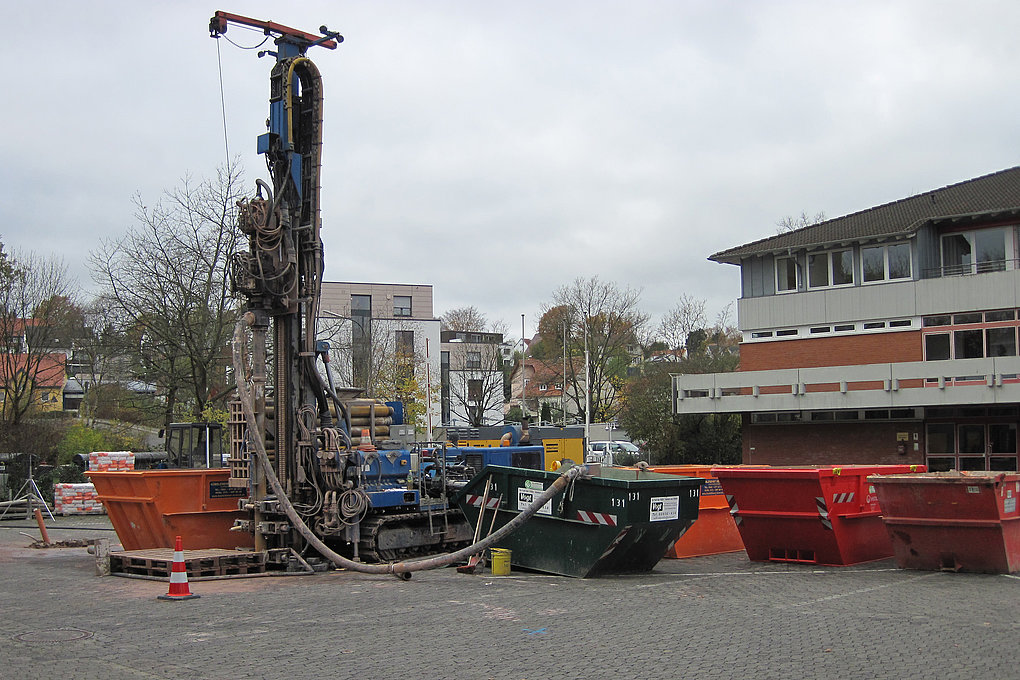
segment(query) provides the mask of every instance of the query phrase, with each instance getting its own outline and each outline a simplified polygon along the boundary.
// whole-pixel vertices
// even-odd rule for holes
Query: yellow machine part
[[[545,459],[545,466],[547,470],[555,470],[558,466],[559,462],[565,459],[569,459],[578,464],[584,464],[584,450],[582,438],[567,438],[553,439],[547,438],[543,440]]]
[[[544,454],[544,465],[546,470],[556,470],[559,462],[568,458],[578,464],[584,464],[584,455],[583,438],[561,438],[555,439],[547,438],[543,440]],[[464,447],[500,447],[500,440],[479,440],[459,440],[458,445]]]

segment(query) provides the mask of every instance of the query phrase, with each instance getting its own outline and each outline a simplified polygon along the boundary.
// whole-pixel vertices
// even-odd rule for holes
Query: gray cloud
[[[712,252],[769,235],[783,216],[822,211],[833,217],[1017,164],[1018,99],[1010,87],[1020,59],[1012,47],[1020,6],[1004,2],[515,2],[305,2],[287,9],[275,2],[239,2],[222,8],[312,31],[324,22],[347,37],[338,51],[312,53],[325,81],[324,231],[328,279],[433,283],[438,311],[471,304],[517,329],[521,312],[533,323],[555,287],[592,274],[643,289],[644,307],[658,316],[684,293],[707,299],[710,310],[719,310],[739,294],[737,269],[705,261]],[[3,56],[22,76],[8,81],[0,173],[3,241],[10,247],[58,253],[87,286],[85,255],[102,238],[115,238],[132,222],[134,193],[149,203],[186,173],[209,176],[224,159],[216,44],[204,31],[213,8],[205,3],[56,2],[41,19],[37,6],[8,6]],[[265,173],[253,143],[265,120],[269,61],[220,41],[230,152],[240,158],[252,179]],[[261,35],[231,28],[230,39],[251,46]]]

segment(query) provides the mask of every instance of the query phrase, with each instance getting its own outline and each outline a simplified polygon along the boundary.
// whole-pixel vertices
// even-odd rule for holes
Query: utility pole
[[[525,314],[521,314],[522,327],[521,344],[522,344],[521,367],[521,403],[522,425],[527,414],[526,407],[526,391],[525,368],[526,347],[525,334]]]
[[[561,379],[561,406],[562,426],[566,428],[566,398],[565,394],[566,380],[566,366],[567,328],[567,316],[565,313],[563,320],[563,365]]]

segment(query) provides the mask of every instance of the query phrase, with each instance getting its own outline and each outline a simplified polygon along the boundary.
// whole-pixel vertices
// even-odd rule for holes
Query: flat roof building
[[[933,470],[1017,470],[1017,426],[1020,421],[1020,361],[1017,338],[1020,303],[1020,166],[724,250],[708,259],[740,267],[741,295],[737,305],[741,341],[738,372],[673,376],[673,406],[678,414],[741,413],[743,418],[743,459],[751,464],[925,463]]]

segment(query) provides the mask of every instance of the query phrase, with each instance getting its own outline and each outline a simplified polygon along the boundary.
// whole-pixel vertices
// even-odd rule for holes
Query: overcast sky
[[[88,290],[87,254],[103,237],[116,238],[133,223],[133,195],[150,203],[185,175],[211,176],[225,161],[216,42],[208,37],[207,21],[217,8],[314,32],[322,23],[346,36],[338,51],[315,48],[309,54],[323,74],[325,94],[323,221],[327,280],[433,284],[436,314],[470,304],[519,333],[521,313],[527,315],[529,336],[556,287],[593,275],[642,290],[643,309],[658,318],[684,293],[706,300],[711,317],[739,295],[739,269],[706,261],[713,252],[774,234],[778,220],[803,212],[835,217],[1020,164],[1019,3],[1011,1],[909,2],[744,1],[404,1],[314,2],[45,2],[3,2],[5,94],[0,112],[0,239],[11,249],[57,254]],[[252,182],[266,173],[254,141],[265,127],[270,61],[220,40],[228,143]],[[232,27],[227,36],[241,45],[255,45],[262,35]]]

